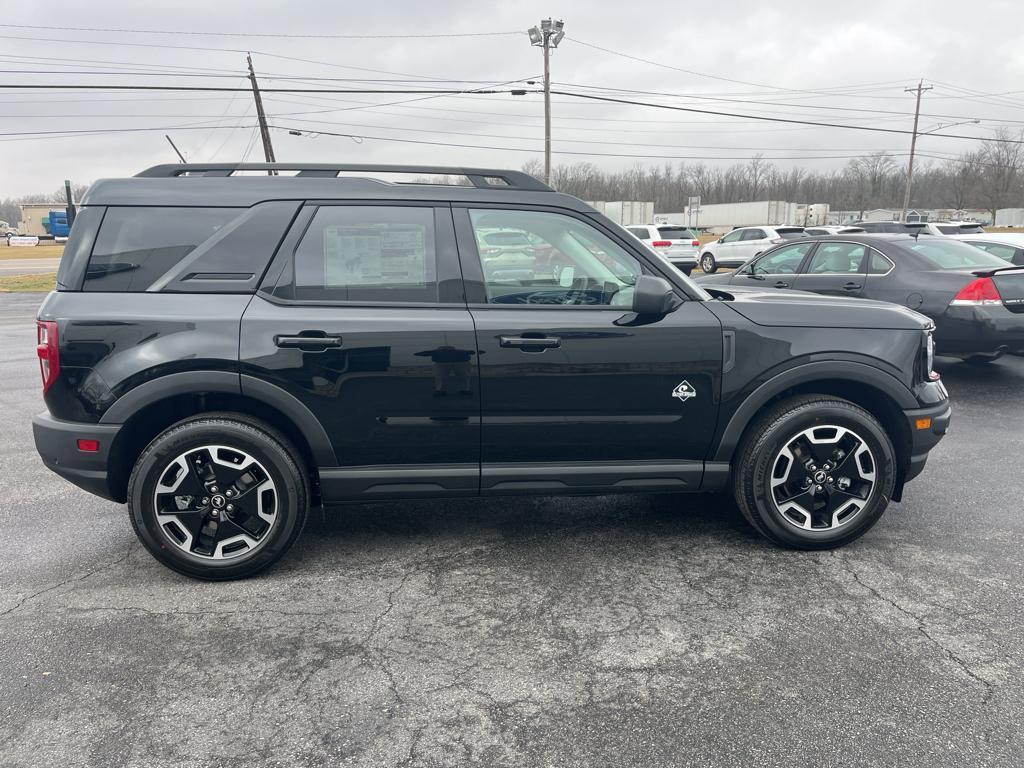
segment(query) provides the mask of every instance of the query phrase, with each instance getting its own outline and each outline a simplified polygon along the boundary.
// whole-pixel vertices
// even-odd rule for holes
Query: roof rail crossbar
[[[365,172],[463,176],[477,188],[552,191],[551,188],[529,174],[519,171],[438,166],[354,164],[286,163],[187,163],[157,165],[138,173],[136,177],[159,178],[170,178],[191,175],[226,177],[238,172],[249,171],[297,171],[300,177],[336,177],[339,172]]]

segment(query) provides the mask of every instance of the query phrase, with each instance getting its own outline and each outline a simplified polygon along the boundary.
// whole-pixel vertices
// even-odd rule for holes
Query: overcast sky
[[[552,79],[563,90],[718,111],[910,130],[914,98],[903,89],[925,78],[921,130],[977,118],[983,122],[944,129],[948,132],[989,137],[998,125],[1024,128],[1024,2],[813,2],[627,2],[609,0],[489,2],[387,0],[376,2],[182,0],[141,4],[48,1],[44,3],[5,3],[0,33],[1,83],[178,85],[244,87],[245,51],[250,50],[264,88],[409,88],[419,78],[418,87],[466,89],[539,77],[543,60],[523,32],[544,17],[563,18],[567,36],[553,56]],[[66,177],[83,184],[102,177],[130,175],[150,165],[177,160],[163,133],[169,133],[191,162],[262,160],[250,93],[0,90],[0,197],[56,190]],[[544,148],[541,95],[437,96],[264,94],[271,124],[307,132],[298,138],[278,129],[271,132],[278,160],[444,164],[518,168]],[[910,136],[766,122],[555,96],[553,103],[555,164],[588,161],[609,169],[669,161],[726,164],[761,153],[784,167],[839,168],[853,155],[879,150],[906,153]],[[928,136],[918,142],[921,153],[939,155],[962,152],[975,142]],[[464,37],[353,39],[302,37],[312,35],[419,35],[455,33]],[[197,34],[79,31],[74,28],[189,31]],[[13,135],[60,130],[98,131],[71,136]],[[592,45],[651,61],[656,65],[600,50]],[[125,128],[156,128],[151,131],[100,133]],[[13,25],[52,25],[62,29],[35,29]],[[317,132],[356,134],[356,140]]]

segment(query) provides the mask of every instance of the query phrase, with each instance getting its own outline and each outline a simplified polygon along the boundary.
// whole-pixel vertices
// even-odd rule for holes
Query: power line
[[[717,101],[734,103],[781,106],[812,109],[879,114],[896,115],[906,117],[912,117],[914,113],[901,111],[812,104],[796,104],[785,102],[762,100],[752,101],[748,99],[741,99],[707,96],[700,94],[684,94],[576,84],[572,83],[556,83],[556,85],[615,93],[628,93],[690,99],[704,101]],[[927,113],[921,112],[921,116],[949,119],[974,119],[975,116],[952,115]]]
[[[174,91],[233,92],[250,90],[246,88],[219,86],[144,85],[124,84],[21,84],[2,83],[0,89],[27,89],[38,88],[42,90],[85,90]],[[451,89],[305,89],[283,88],[263,88],[265,92],[295,93],[362,94],[439,94],[454,95],[467,93],[467,90]],[[512,93],[510,90],[482,90],[474,89],[471,93],[490,94]]]
[[[833,96],[838,94],[818,89],[801,89],[785,88],[778,86],[741,80],[709,74],[672,65],[621,52],[575,38],[567,35],[568,39],[578,44],[624,58],[700,77],[771,90],[795,93],[808,93]],[[858,87],[860,86],[841,86],[845,88]]]
[[[167,30],[85,27],[15,24],[4,23],[5,27],[42,30],[131,34],[150,34],[187,36],[274,38],[315,39],[415,39],[482,37],[524,35],[522,31],[496,31],[455,33],[365,34],[320,34],[266,33],[183,30]]]
[[[552,93],[578,98],[679,111],[735,117],[773,122],[876,132],[910,135],[913,131],[873,126],[863,126],[760,115],[728,112],[629,100],[563,91],[552,91]],[[929,134],[937,137],[987,141],[1002,143],[1024,144],[1024,139],[1002,139],[991,137],[984,137],[948,134]]]
[[[361,123],[351,123],[303,118],[298,122],[356,128],[450,135],[530,141],[535,137],[528,136],[416,128],[409,128]],[[648,147],[671,149],[721,149],[720,145],[687,145],[652,143],[629,141],[616,141],[581,139],[560,139],[564,143]],[[827,147],[817,148],[795,147],[773,147],[772,151],[841,152],[871,152],[884,151],[880,148],[843,148]],[[756,151],[764,148],[740,146],[728,148],[732,150],[745,150]],[[314,127],[306,131],[310,133],[318,133]],[[278,117],[287,117],[281,113]]]

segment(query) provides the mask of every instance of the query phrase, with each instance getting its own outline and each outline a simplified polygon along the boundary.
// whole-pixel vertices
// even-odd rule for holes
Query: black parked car
[[[794,244],[776,247],[729,274],[700,278],[702,286],[761,286],[876,299],[906,306],[932,318],[936,322],[935,341],[937,353],[958,357],[972,363],[992,362],[1006,352],[1024,353],[1024,271],[989,253],[953,238],[930,236],[853,234],[827,237],[812,237]]]
[[[931,322],[906,308],[803,294],[784,301],[768,292],[717,301],[629,234],[583,203],[518,172],[444,168],[253,164],[158,166],[136,178],[96,181],[84,199],[58,273],[58,284],[38,312],[39,356],[47,411],[33,420],[37,449],[50,469],[95,494],[128,504],[130,521],[147,549],[165,565],[197,578],[226,579],[252,574],[278,559],[300,534],[310,505],[384,499],[731,489],[751,525],[774,542],[807,550],[840,546],[865,533],[919,472],[950,421],[948,396],[931,367]],[[500,274],[484,269],[480,233],[517,231],[566,259],[559,273]],[[464,176],[471,186],[402,184],[336,175],[342,171]],[[300,171],[297,176],[231,175],[269,168]]]

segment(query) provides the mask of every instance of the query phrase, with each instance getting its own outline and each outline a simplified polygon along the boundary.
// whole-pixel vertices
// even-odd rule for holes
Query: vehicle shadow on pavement
[[[702,541],[728,539],[758,548],[769,546],[746,524],[731,497],[726,494],[654,494],[650,495],[612,495],[588,497],[520,497],[356,504],[312,510],[305,532],[289,559],[294,563],[307,559],[332,558],[331,552],[354,546],[380,548],[429,545],[432,540],[450,546],[462,538],[469,547],[485,539],[492,545],[539,547],[545,543],[573,539],[578,544],[586,540],[613,540],[623,548],[642,547],[653,539]]]

